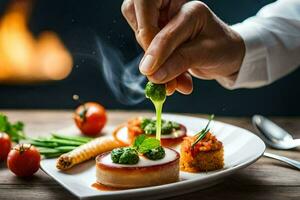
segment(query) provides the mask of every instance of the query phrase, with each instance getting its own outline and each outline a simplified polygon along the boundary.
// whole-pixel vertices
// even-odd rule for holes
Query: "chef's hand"
[[[215,79],[220,82],[234,81],[235,77],[238,72],[244,56],[245,49],[243,41],[239,35],[214,15],[210,9],[202,2],[192,1],[183,5],[175,15],[171,17],[167,24],[156,34],[148,46],[143,46],[139,36],[137,36],[138,40],[142,45],[146,51],[144,56],[140,64],[140,71],[147,76],[149,80],[155,83],[167,83],[167,90],[168,94],[172,94],[176,90],[184,94],[190,94],[193,88],[191,74],[196,77],[204,79]],[[155,0],[151,1],[143,0],[133,0],[134,9],[132,12],[137,20],[137,25],[134,27],[139,27],[140,12],[151,15],[146,9],[153,10],[154,5],[165,2],[162,0]],[[123,12],[126,17],[128,10],[128,6],[123,6]],[[148,4],[149,7],[143,7],[139,10],[138,4]],[[136,36],[140,32],[136,31]],[[159,7],[156,8],[159,13]],[[153,25],[150,21],[148,24]]]

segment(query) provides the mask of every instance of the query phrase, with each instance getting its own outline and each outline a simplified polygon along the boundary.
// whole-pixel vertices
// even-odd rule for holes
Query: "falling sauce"
[[[104,185],[96,182],[97,183],[93,183],[91,186],[96,189],[98,190],[105,191],[113,191],[124,190],[121,188],[117,188]]]
[[[145,89],[145,96],[151,100],[154,105],[156,113],[156,139],[160,141],[161,141],[161,130],[162,122],[161,118],[163,105],[166,99],[166,90],[165,85],[161,85],[152,83],[153,82],[148,82]]]

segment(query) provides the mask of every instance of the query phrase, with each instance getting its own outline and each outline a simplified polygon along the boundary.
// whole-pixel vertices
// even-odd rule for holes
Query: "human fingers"
[[[190,65],[190,55],[188,55],[186,50],[185,51],[184,47],[178,49],[168,58],[164,64],[162,64],[158,70],[154,72],[154,74],[148,76],[148,79],[153,82],[158,84],[165,83],[166,83],[174,79],[178,76],[187,71]]]
[[[134,4],[133,0],[124,0],[122,5],[121,8],[122,13],[126,20],[130,26],[134,31],[135,33],[137,29],[137,21],[135,11]]]
[[[132,0],[134,1],[134,5],[137,24],[136,34],[136,38],[144,50],[146,50],[150,44],[152,40],[159,31],[160,30],[159,25],[160,10],[166,6],[169,2],[171,0]]]
[[[204,13],[207,9],[205,4],[196,1],[184,4],[180,10],[160,32],[155,36],[147,50],[140,64],[140,71],[146,75],[150,75],[154,73],[168,58],[175,50],[178,47],[183,43],[192,38],[203,28],[205,20]]]
[[[181,93],[186,95],[191,93],[193,89],[193,84],[191,75],[188,73],[186,72],[180,75],[176,78],[172,80],[167,83],[166,84],[166,91],[168,96],[172,95],[176,90]]]
[[[172,95],[176,90],[177,86],[177,81],[178,80],[174,79],[172,80],[167,83],[166,84],[166,92],[168,96]]]
[[[191,75],[188,73],[186,72],[182,74],[176,78],[177,82],[177,85],[176,90],[181,93],[187,95],[192,93],[193,89],[193,83]]]

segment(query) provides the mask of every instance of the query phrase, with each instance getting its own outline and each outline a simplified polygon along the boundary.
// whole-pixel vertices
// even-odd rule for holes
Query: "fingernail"
[[[144,74],[146,74],[150,72],[154,64],[154,57],[150,55],[146,55],[146,57],[144,57],[140,64],[140,68],[139,66],[141,72]]]
[[[167,74],[166,70],[162,69],[160,69],[152,75],[152,79],[154,79],[154,80],[159,82],[164,80],[166,78]]]

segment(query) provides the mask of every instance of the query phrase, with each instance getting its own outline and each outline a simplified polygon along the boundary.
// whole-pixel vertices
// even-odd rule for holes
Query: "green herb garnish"
[[[161,159],[165,157],[165,152],[163,148],[163,147],[160,146],[154,149],[149,150],[145,153],[143,155],[149,159],[152,160],[157,160]]]
[[[112,150],[111,154],[111,158],[114,163],[123,164],[134,164],[138,163],[139,159],[138,152],[137,153],[136,149],[129,147],[125,147],[121,148],[117,148]]]
[[[160,141],[161,133],[161,116],[163,104],[165,102],[166,98],[166,89],[164,84],[155,84],[151,82],[146,83],[145,92],[146,97],[150,99],[154,105],[155,106],[156,114],[156,139]]]
[[[143,134],[137,137],[136,138],[133,145],[134,148],[138,149],[141,144],[143,143],[146,138],[146,135]]]
[[[128,147],[116,148],[112,150],[111,155],[111,159],[113,163],[122,164],[134,164],[138,163],[139,159],[139,153],[144,155],[146,157],[151,160],[156,160],[161,159],[165,156],[165,152],[163,148],[160,145],[160,141],[154,138],[147,138],[145,134],[141,135],[136,138],[132,147]]]
[[[134,143],[134,146],[133,146],[139,153],[143,154],[150,150],[157,148],[160,146],[160,141],[155,138],[150,138],[152,137],[147,138],[145,135],[141,135],[137,137]]]
[[[196,138],[197,136],[197,139],[193,142],[192,147],[193,149],[194,147],[198,142],[204,138],[209,131],[211,129],[208,129],[210,122],[214,119],[214,115],[211,115],[207,124],[205,128],[200,131],[200,132],[195,135]]]
[[[24,125],[23,123],[19,121],[15,123],[11,123],[5,115],[0,113],[0,131],[3,132],[7,133],[10,137],[12,141],[17,142],[19,142],[19,140],[24,139],[26,138],[25,134],[23,130],[24,130]]]
[[[156,132],[156,121],[155,119],[143,118],[140,126],[143,130],[145,134],[155,134]],[[178,130],[180,129],[180,125],[178,123],[166,120],[162,120],[161,125],[161,134],[165,135],[166,134],[171,134],[173,131]]]
[[[157,160],[161,159],[165,156],[165,152],[163,148],[160,145],[160,141],[155,138],[150,138],[152,137],[147,138],[144,134],[139,136],[135,139],[135,141],[133,147],[134,148],[140,153],[144,155],[146,157],[151,160]]]

